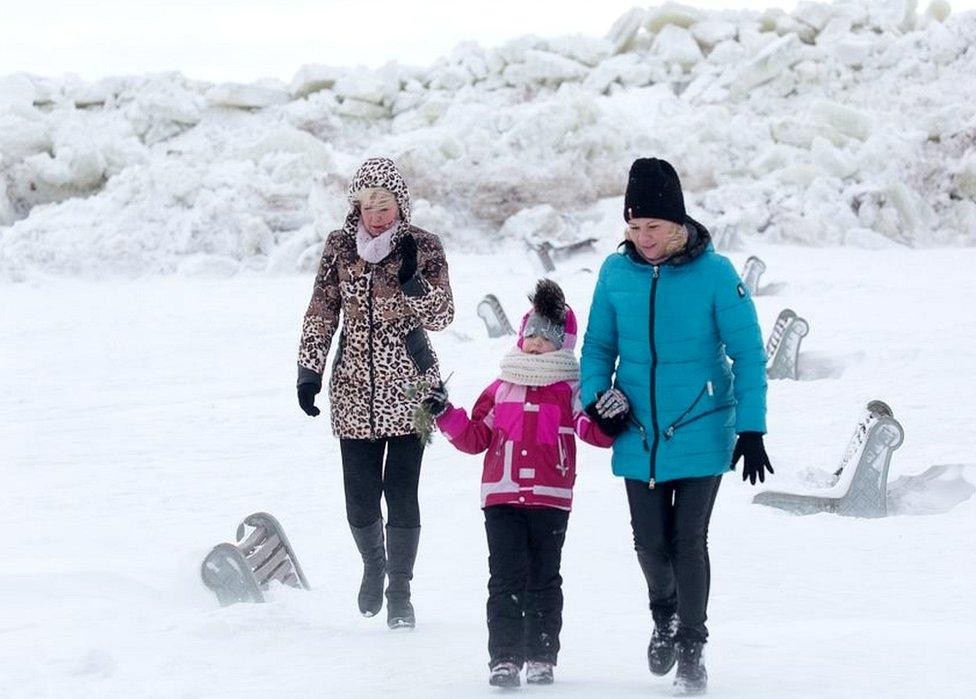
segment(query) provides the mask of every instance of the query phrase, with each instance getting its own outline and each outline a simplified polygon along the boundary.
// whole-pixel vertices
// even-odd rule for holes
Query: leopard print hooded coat
[[[422,382],[432,383],[439,380],[439,366],[425,331],[441,331],[453,321],[454,308],[444,251],[438,236],[410,224],[410,197],[408,187],[391,159],[373,157],[362,164],[349,186],[350,210],[343,227],[328,234],[311,299],[304,319],[298,359],[299,367],[323,375],[332,339],[342,320],[338,349],[332,366],[329,393],[333,433],[340,438],[373,439],[414,433],[413,414],[423,394],[410,398],[407,389]],[[399,206],[400,223],[391,240],[392,252],[377,264],[368,263],[357,254],[356,233],[361,214],[353,196],[362,189],[380,186],[392,192]],[[401,264],[400,241],[409,233],[417,242],[417,274],[401,286],[397,274]]]

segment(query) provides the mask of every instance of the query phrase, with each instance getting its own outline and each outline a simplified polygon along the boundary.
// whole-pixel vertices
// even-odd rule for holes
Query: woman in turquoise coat
[[[675,684],[680,694],[705,691],[707,677],[700,653],[708,635],[705,624],[709,582],[707,528],[721,478],[744,455],[743,478],[763,481],[765,471],[773,473],[764,449],[766,401],[765,352],[753,302],[729,260],[715,252],[706,228],[686,215],[679,177],[669,162],[645,157],[632,164],[625,199],[626,241],[604,262],[595,288],[581,357],[581,399],[605,430],[619,433],[613,446],[613,473],[625,479],[637,556],[648,586],[654,629],[647,653],[651,672],[663,676],[678,662]]]

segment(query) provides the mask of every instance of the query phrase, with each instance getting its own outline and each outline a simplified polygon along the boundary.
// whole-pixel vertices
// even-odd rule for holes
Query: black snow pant
[[[369,526],[381,518],[381,498],[385,497],[387,508],[387,525],[399,528],[415,528],[420,526],[418,487],[424,444],[415,434],[373,440],[363,439],[340,439],[347,519],[350,525],[359,528]]]
[[[563,597],[560,570],[561,553],[570,512],[556,508],[497,505],[483,508],[489,551],[489,572],[487,615],[489,638],[488,647],[491,667],[505,660],[521,666],[528,659],[556,664],[562,620]]]
[[[707,641],[706,613],[710,581],[710,570],[707,543],[708,525],[722,476],[705,477],[681,479],[660,483],[652,490],[645,481],[626,479],[626,486],[636,552],[648,585],[650,608],[656,625],[665,626],[673,613],[677,611],[679,623],[676,639],[703,642]]]

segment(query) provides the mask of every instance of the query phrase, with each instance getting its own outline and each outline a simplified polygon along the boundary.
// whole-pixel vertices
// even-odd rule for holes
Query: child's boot
[[[520,667],[513,662],[507,661],[504,661],[493,664],[491,667],[489,682],[491,686],[506,688],[515,688],[520,686]]]
[[[535,661],[531,660],[527,662],[526,671],[526,684],[545,685],[554,683],[553,664],[543,661]]]

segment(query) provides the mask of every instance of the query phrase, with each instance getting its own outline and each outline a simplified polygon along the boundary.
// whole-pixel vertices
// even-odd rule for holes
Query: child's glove
[[[431,388],[427,397],[423,399],[422,404],[432,417],[436,419],[443,415],[447,411],[450,406],[448,398],[448,392],[443,382],[440,382]]]
[[[597,399],[586,406],[585,411],[597,424],[601,431],[609,437],[614,437],[626,431],[630,415],[630,407],[629,402],[625,395],[617,389],[613,388],[597,395]]]
[[[607,419],[613,418],[619,415],[629,413],[630,409],[630,405],[626,395],[616,388],[612,388],[598,395],[595,407],[600,416]]]

